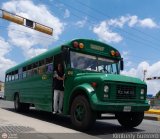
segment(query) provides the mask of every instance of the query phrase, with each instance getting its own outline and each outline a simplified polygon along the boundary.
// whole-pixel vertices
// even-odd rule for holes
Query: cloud
[[[64,16],[64,18],[66,18],[70,17],[70,11],[67,9],[65,9]]]
[[[122,16],[118,18],[111,19],[102,21],[98,24],[93,27],[92,31],[98,36],[100,40],[107,42],[118,43],[122,41],[123,39],[123,38],[119,33],[112,31],[112,28],[123,28],[125,25],[129,27],[134,27],[134,26],[146,28],[157,28],[158,26],[154,20],[150,18],[146,18],[142,19],[138,18],[138,16],[134,15],[132,16],[128,15],[126,16]]]
[[[138,18],[139,17],[135,15],[131,16],[130,15],[126,16],[122,16],[118,18],[112,19],[106,21],[109,27],[110,26],[118,27],[122,28],[125,24],[126,25],[130,27],[137,26],[148,28],[157,28],[158,26],[154,20],[150,18],[146,18],[142,19]]]
[[[139,21],[140,25],[140,26],[144,27],[153,28],[158,27],[158,26],[152,19],[148,18],[144,19]]]
[[[141,79],[143,79],[143,71],[146,70],[147,70],[146,77],[156,77],[158,76],[159,78],[160,74],[160,61],[158,61],[155,63],[151,65],[148,62],[144,61],[140,63],[139,63],[137,67],[135,68],[131,68],[130,70],[126,70],[122,71],[122,74],[130,76],[137,77]],[[148,88],[148,93],[151,93],[155,95],[160,89],[160,88],[159,84],[160,80],[150,80],[146,81]]]
[[[128,25],[129,27],[133,27],[134,25],[138,23],[138,17],[134,15],[135,16],[130,16],[130,21],[129,19]]]
[[[123,27],[125,23],[129,21],[129,17],[122,16],[119,18],[115,19],[111,19],[105,22],[109,25],[108,26],[120,27],[121,29]]]
[[[2,8],[13,13],[17,13],[16,14],[32,20],[45,25],[53,28],[53,35],[52,37],[34,30],[28,28],[12,23],[9,24],[8,30],[8,35],[10,39],[10,43],[14,44],[15,46],[20,47],[23,51],[24,56],[28,59],[29,58],[34,56],[40,53],[45,51],[46,47],[51,44],[55,41],[59,39],[59,37],[62,33],[64,29],[64,24],[55,16],[49,11],[45,5],[35,4],[31,1],[29,0],[27,1],[11,1],[3,3]],[[41,48],[35,48],[37,45],[43,47]],[[32,54],[31,51],[31,50],[33,50]]]
[[[85,19],[77,21],[77,22],[74,24],[80,28],[84,27],[87,22],[88,18],[86,17],[83,18]]]
[[[0,70],[1,68],[0,76],[0,80],[4,81],[5,73],[5,71],[16,64],[17,63],[7,58],[6,57],[7,54],[11,51],[11,47],[9,43],[4,40],[4,38],[0,37]]]
[[[126,67],[131,67],[132,65],[132,63],[129,59],[129,51],[122,51],[122,54],[121,55],[124,60],[124,63]]]
[[[11,48],[8,42],[5,41],[4,38],[0,37],[0,57],[4,57],[11,49]]]
[[[18,32],[17,29],[21,30],[22,31],[26,30],[26,27],[20,26],[21,27],[17,27],[17,25],[16,25],[12,23],[11,23],[8,28],[9,28],[8,35],[10,39],[10,43],[20,48],[21,48],[22,52],[26,59],[32,58],[33,57],[43,52],[47,51],[46,47],[51,43],[52,43],[53,40],[47,38],[46,35],[43,34],[40,36],[35,35],[34,30],[32,30],[27,28],[28,32],[27,30],[28,33],[22,32]],[[36,45],[41,45],[37,47],[41,47],[40,46],[43,48],[36,48]]]
[[[115,42],[116,43],[120,42],[123,38],[117,33],[111,31],[108,26],[106,22],[104,21],[102,22],[98,25],[93,28],[93,32],[98,35],[98,38],[99,36],[100,40],[103,40],[110,43],[111,42]]]
[[[28,49],[30,50],[26,52],[27,56],[31,58],[32,57],[35,55],[38,55],[48,50],[44,48],[38,48],[34,49],[36,48],[30,48],[32,49]]]

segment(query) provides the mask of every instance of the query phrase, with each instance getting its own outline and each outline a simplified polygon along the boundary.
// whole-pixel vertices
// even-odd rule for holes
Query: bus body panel
[[[145,83],[139,79],[120,75],[116,74],[110,74],[98,73],[93,71],[89,71],[77,69],[73,69],[70,65],[66,65],[65,74],[65,80],[64,85],[65,89],[64,91],[64,95],[63,114],[70,114],[70,105],[72,102],[72,96],[76,93],[80,91],[87,96],[92,109],[95,111],[112,112],[124,111],[125,106],[131,106],[131,111],[144,111],[149,109],[149,105],[146,99],[147,87]],[[20,101],[23,103],[29,103],[34,104],[36,108],[41,110],[48,111],[53,111],[52,105],[53,101],[53,71],[49,74],[45,73],[31,76],[26,78],[15,80],[5,82],[5,96],[7,100],[13,101],[15,93],[19,93],[20,97]],[[80,39],[76,39],[63,45],[67,47],[72,51],[82,53],[95,56],[103,56],[104,58],[108,58],[112,60],[120,61],[121,57],[120,53],[117,57],[111,55],[111,51],[119,52],[116,49],[106,44],[94,40]],[[19,69],[34,63],[45,59],[49,57],[53,57],[58,54],[63,53],[61,48],[63,47],[59,46],[35,57],[6,71],[6,75],[9,74],[9,75],[14,71],[19,70]],[[122,88],[128,86],[135,89],[134,91],[136,95],[135,98],[118,98],[117,91],[118,86]],[[73,48],[73,42],[75,41],[84,43],[85,49]],[[108,98],[104,98],[104,85],[108,85],[110,89]],[[145,90],[144,98],[141,100],[140,92],[142,88]],[[94,87],[92,86],[92,82],[96,82],[98,86]]]
[[[23,81],[19,80],[20,81],[13,82],[8,84],[8,83],[5,84],[7,89],[5,92],[6,98],[6,99],[12,101],[14,100],[15,93],[18,93],[20,98],[20,101],[24,103],[27,103],[34,104],[37,109],[47,111],[52,111],[52,76],[50,75],[46,75],[47,77],[47,79],[43,79],[41,78],[45,75],[38,76],[40,75],[34,76],[34,77],[23,79]]]
[[[65,114],[69,114],[69,108],[71,104],[70,104],[72,101],[72,97],[75,93],[80,92],[81,95],[86,94],[88,98],[92,108],[95,111],[111,112],[122,111],[125,106],[131,106],[131,111],[135,112],[138,111],[144,111],[149,109],[149,105],[147,101],[145,101],[146,97],[142,100],[140,100],[140,95],[141,88],[147,89],[146,88],[146,84],[142,81],[139,79],[122,75],[112,75],[100,73],[89,73],[88,71],[85,73],[79,73],[78,71],[72,70],[73,74],[67,77],[66,85],[67,84],[65,93],[64,108],[64,112]],[[135,92],[137,96],[133,99],[129,99],[127,101],[124,97],[124,99],[117,99],[116,96],[116,88],[118,85],[125,86],[132,86],[136,88]],[[103,98],[104,92],[102,87],[106,85],[105,84],[109,85],[111,89],[110,91],[110,95],[108,99]],[[97,83],[97,87],[92,87],[90,83],[95,82]],[[71,72],[71,69],[68,71]]]
[[[74,87],[72,91],[67,91],[66,89],[64,96],[65,94],[64,105],[64,110],[63,108],[64,112],[63,110],[64,114],[68,115],[69,114],[70,114],[69,108],[70,108],[73,98],[74,97],[79,94],[87,96],[89,102],[90,100],[91,102],[91,98],[92,94],[94,91],[93,87],[89,84],[87,83],[85,83]]]

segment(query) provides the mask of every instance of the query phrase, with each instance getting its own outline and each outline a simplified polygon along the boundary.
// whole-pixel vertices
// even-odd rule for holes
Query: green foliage
[[[155,97],[158,98],[160,98],[160,90],[156,95]]]

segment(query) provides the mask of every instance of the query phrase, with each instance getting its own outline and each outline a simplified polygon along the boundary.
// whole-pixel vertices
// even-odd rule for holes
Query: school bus
[[[101,116],[102,113],[113,113],[121,125],[127,127],[132,128],[138,126],[142,121],[144,117],[144,111],[149,110],[149,105],[146,99],[147,89],[146,83],[139,79],[122,75],[120,75],[120,71],[123,70],[123,59],[117,49],[104,43],[95,40],[83,39],[75,39],[41,54],[7,70],[5,77],[5,100],[14,101],[14,107],[17,112],[29,110],[30,105],[35,106],[36,109],[51,112],[53,112],[54,83],[53,72],[58,63],[62,63],[65,69],[64,92],[63,110],[62,115],[70,115],[73,126],[79,130],[87,130],[92,126],[97,118]]]

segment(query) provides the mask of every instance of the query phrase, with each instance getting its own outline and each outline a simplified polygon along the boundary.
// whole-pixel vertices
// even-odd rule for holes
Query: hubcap
[[[83,105],[77,105],[77,106],[75,110],[74,115],[77,121],[81,122],[81,120],[82,122],[85,116],[85,109]]]

